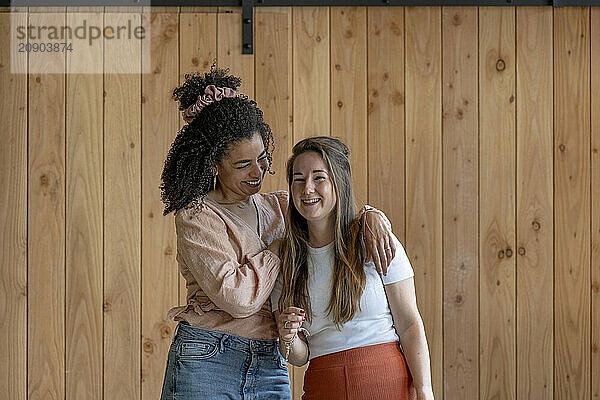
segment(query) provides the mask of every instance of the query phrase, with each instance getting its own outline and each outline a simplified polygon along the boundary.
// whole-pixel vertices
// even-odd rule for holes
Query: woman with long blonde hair
[[[272,306],[276,316],[280,340],[280,350],[293,365],[300,366],[310,362],[304,381],[304,400],[327,399],[405,399],[432,400],[429,354],[423,323],[417,307],[412,268],[402,247],[394,236],[397,252],[385,275],[379,275],[371,262],[366,262],[365,248],[354,201],[348,148],[338,139],[327,137],[315,137],[303,140],[296,144],[287,165],[287,175],[291,200],[286,221],[286,234],[276,249],[282,262],[282,269],[271,298]]]

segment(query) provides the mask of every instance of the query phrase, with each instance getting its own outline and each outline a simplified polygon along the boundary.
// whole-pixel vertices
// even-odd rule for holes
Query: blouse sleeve
[[[252,255],[245,255],[242,263],[239,262],[235,251],[229,239],[227,227],[222,219],[216,214],[205,207],[201,212],[196,214],[183,212],[176,215],[175,220],[177,239],[177,252],[206,295],[222,310],[228,313],[235,318],[242,318],[247,317],[259,311],[264,303],[268,300],[279,271],[280,259],[268,249]]]
[[[279,300],[282,292],[283,286],[283,279],[282,274],[279,274],[271,294],[271,303],[272,311],[274,312],[279,310]]]
[[[276,197],[283,216],[284,216],[284,221],[287,217],[287,210],[289,206],[290,196],[288,192],[286,191],[276,191],[278,192],[274,192],[274,193]]]

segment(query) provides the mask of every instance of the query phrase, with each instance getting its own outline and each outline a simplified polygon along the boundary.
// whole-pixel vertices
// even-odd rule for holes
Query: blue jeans
[[[285,361],[279,353],[276,340],[254,340],[203,329],[192,327],[184,323],[180,323],[170,348],[162,391],[161,400],[209,400],[232,399],[246,400],[255,399],[291,399],[290,381]]]

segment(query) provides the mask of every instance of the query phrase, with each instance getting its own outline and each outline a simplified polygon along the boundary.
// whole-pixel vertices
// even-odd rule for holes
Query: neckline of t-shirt
[[[319,254],[326,253],[332,250],[333,249],[334,241],[333,241],[328,244],[324,246],[316,248],[309,246],[308,247],[308,252],[311,254]]]

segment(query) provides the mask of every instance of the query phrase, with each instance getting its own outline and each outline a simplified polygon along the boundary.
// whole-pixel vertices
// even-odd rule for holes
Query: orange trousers
[[[309,367],[304,376],[304,393],[302,400],[412,400],[416,399],[416,393],[412,383],[412,378],[408,369],[405,358],[397,342],[381,344],[351,349],[318,357],[310,361]]]

